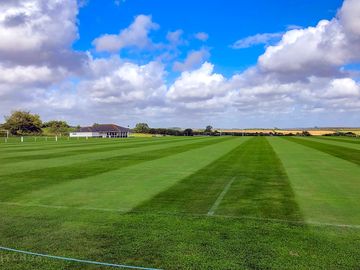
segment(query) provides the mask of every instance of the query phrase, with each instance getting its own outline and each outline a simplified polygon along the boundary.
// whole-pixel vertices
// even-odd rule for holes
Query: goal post
[[[8,130],[0,129],[0,138],[2,142],[7,142],[9,138],[10,134],[10,132]]]

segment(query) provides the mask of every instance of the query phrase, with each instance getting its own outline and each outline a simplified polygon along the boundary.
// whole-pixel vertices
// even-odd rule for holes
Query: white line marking
[[[213,216],[215,212],[218,207],[231,186],[235,179],[235,177],[233,177],[227,184],[214,203],[210,209],[208,213],[208,215]]]
[[[119,213],[142,214],[146,214],[154,216],[176,216],[199,217],[211,217],[241,219],[250,220],[254,220],[272,222],[277,222],[293,224],[308,225],[321,226],[338,227],[349,228],[360,229],[360,225],[341,224],[335,223],[331,223],[312,221],[307,221],[291,220],[271,218],[265,218],[249,216],[243,216],[223,215],[215,214],[211,215],[207,214],[194,214],[186,212],[169,212],[159,211],[155,212],[137,211],[133,211],[130,209],[121,209],[103,208],[81,207],[62,206],[54,205],[32,204],[27,204],[7,202],[0,202],[1,205],[17,206],[24,207],[35,207],[55,209],[65,209],[72,210],[70,209],[79,210],[90,211],[113,212]]]
[[[161,270],[159,269],[142,267],[126,265],[120,264],[106,263],[87,260],[84,260],[66,257],[50,255],[46,254],[32,252],[5,247],[0,246],[0,250],[19,253],[29,255],[43,257],[47,258],[60,260],[74,262],[89,264],[96,265],[111,267],[120,268],[134,269],[145,270]]]
[[[229,218],[238,219],[257,220],[260,221],[275,222],[288,223],[293,224],[308,225],[321,226],[338,227],[349,228],[360,229],[360,225],[341,224],[312,221],[288,220],[284,219],[268,218],[255,217],[249,216],[242,216],[222,215],[212,215],[215,217]]]

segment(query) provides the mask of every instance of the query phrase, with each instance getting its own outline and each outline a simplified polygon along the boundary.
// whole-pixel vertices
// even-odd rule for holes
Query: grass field
[[[250,137],[164,137],[160,138],[146,138],[39,141],[0,143],[0,246],[39,253],[94,261],[162,269],[360,269],[360,139],[347,138]],[[0,250],[0,269],[42,269],[113,269],[76,262],[69,262]]]

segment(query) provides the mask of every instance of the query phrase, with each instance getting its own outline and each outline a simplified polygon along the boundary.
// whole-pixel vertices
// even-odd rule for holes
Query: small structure
[[[99,138],[122,138],[129,137],[130,133],[130,129],[116,125],[112,124],[96,124],[90,127],[83,127],[78,130],[74,132],[70,132],[70,137],[78,137]]]

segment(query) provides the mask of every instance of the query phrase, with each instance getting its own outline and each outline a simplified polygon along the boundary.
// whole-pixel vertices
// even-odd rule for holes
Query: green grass
[[[310,139],[304,139],[298,138],[288,137],[284,139],[294,142],[323,152],[336,157],[342,159],[352,162],[358,165],[360,165],[360,149],[351,149],[351,148],[346,146],[346,147],[339,145],[336,143],[326,143],[318,142],[314,140]]]
[[[360,140],[359,138],[337,137],[318,136],[314,137],[313,138],[329,141],[334,141],[346,143],[355,144],[360,144]]]
[[[333,153],[339,155],[337,146],[320,144],[320,146],[315,142],[309,140],[295,139],[271,138],[270,141],[278,156],[282,161],[292,185],[298,203],[306,221],[311,222],[319,222],[343,224],[360,224],[360,200],[358,199],[360,195],[360,183],[359,179],[360,171],[360,166],[345,159],[332,155]],[[339,148],[343,151],[347,150],[350,154],[352,149],[344,148]]]
[[[292,139],[253,137],[190,138],[176,137],[138,138],[119,140],[89,140],[49,142],[33,142],[0,144],[0,245],[24,250],[83,259],[166,269],[357,269],[360,264],[360,213],[359,209],[360,183],[358,179],[360,168],[357,162],[357,150],[311,139]],[[110,269],[75,263],[64,262],[0,251],[0,269]]]

